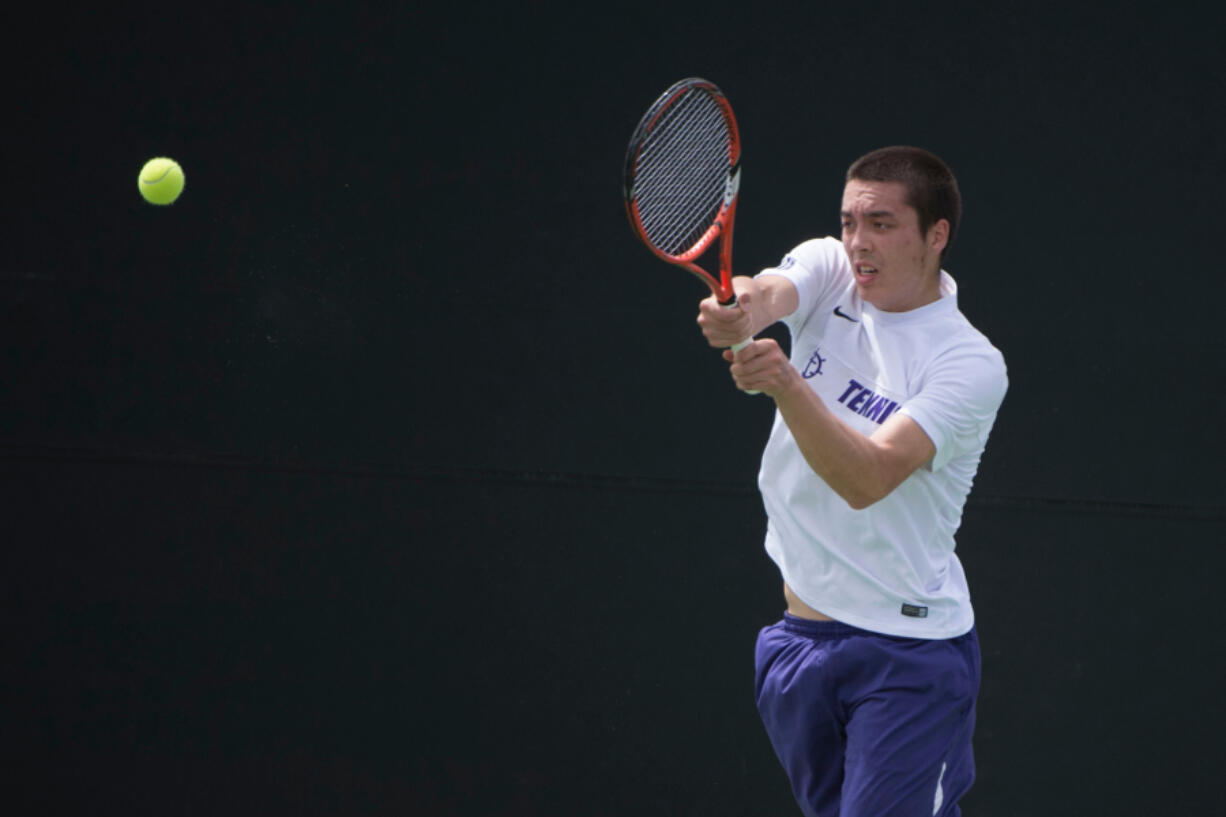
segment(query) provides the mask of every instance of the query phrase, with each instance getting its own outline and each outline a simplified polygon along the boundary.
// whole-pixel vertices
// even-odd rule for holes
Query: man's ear
[[[931,251],[939,253],[948,245],[950,226],[948,220],[944,219],[940,219],[931,226],[926,240]]]

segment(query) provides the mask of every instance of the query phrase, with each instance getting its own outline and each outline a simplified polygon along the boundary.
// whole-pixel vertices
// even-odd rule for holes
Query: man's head
[[[906,190],[905,203],[917,211],[920,234],[927,235],[932,226],[943,219],[948,223],[948,234],[941,256],[942,263],[948,255],[954,241],[962,210],[961,197],[955,176],[945,162],[935,155],[921,148],[906,146],[895,146],[877,149],[857,159],[849,168],[846,175],[846,181],[858,180],[868,182],[899,182]]]
[[[858,290],[865,300],[886,311],[906,311],[939,298],[939,270],[953,240],[961,210],[960,196],[954,175],[940,159],[924,150],[909,147],[887,147],[864,155],[848,169],[841,214],[844,246],[854,267]]]

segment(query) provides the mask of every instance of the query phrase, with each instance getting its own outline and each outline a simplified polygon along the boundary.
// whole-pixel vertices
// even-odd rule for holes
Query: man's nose
[[[845,242],[850,254],[854,255],[866,253],[871,250],[871,243],[868,236],[862,230],[851,230],[846,237]]]

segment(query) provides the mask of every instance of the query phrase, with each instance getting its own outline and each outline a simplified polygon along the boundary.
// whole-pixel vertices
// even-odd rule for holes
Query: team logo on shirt
[[[820,346],[813,353],[802,372],[803,379],[810,379],[815,376],[822,374],[822,366],[825,362],[825,358],[820,356]]]
[[[796,260],[792,255],[788,254],[783,259],[776,269],[781,270],[788,270],[796,264]]]

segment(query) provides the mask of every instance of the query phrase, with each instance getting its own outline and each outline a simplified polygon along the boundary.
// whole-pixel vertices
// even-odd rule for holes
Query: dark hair
[[[942,218],[949,222],[949,235],[941,256],[942,262],[953,245],[961,214],[961,197],[954,174],[941,158],[923,149],[909,146],[893,146],[878,149],[864,155],[851,164],[847,172],[846,181],[885,182],[901,182],[906,188],[905,203],[917,210],[920,233],[926,236],[930,228]]]

